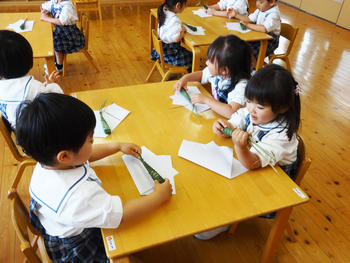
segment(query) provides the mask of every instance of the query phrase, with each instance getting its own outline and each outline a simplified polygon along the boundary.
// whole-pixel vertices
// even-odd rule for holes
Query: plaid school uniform
[[[186,66],[191,67],[192,65],[192,53],[183,47],[181,46],[179,42],[175,43],[164,43],[163,41],[162,45],[163,49],[164,61],[169,64],[177,66]],[[155,51],[157,50],[153,49],[151,55],[151,59],[155,61],[160,58],[160,55]]]
[[[95,262],[104,263],[109,262],[104,249],[101,233],[99,228],[87,228],[80,234],[72,237],[62,238],[48,235],[45,230],[36,214],[38,209],[40,208],[40,204],[31,198],[30,203],[29,211],[31,224],[40,232],[43,238],[48,255],[54,263],[62,263],[66,262],[75,263],[90,263]]]
[[[53,33],[54,49],[57,52],[64,53],[64,54],[76,52],[84,48],[85,44],[85,38],[83,34],[77,27],[74,23],[73,25],[64,25],[60,26],[55,24],[55,29]],[[62,10],[63,6],[61,5],[57,7],[52,3],[51,14],[53,18],[58,18]]]

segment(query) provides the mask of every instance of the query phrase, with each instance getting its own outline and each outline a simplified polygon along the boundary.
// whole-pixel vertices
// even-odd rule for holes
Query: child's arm
[[[146,214],[159,206],[163,203],[171,198],[172,194],[172,188],[170,183],[168,179],[165,179],[165,182],[161,184],[155,181],[154,192],[147,196],[127,201],[123,206],[123,214],[121,224],[142,216]]]
[[[225,17],[229,17],[229,13],[228,11],[224,11],[218,10],[212,8],[208,8],[206,11],[206,13],[216,16]]]
[[[248,138],[249,134],[248,133],[244,131],[239,129],[235,129],[232,135],[232,140],[234,144],[235,151],[238,159],[247,169],[255,169],[261,167],[261,163],[259,158],[256,154],[252,153],[249,149]]]
[[[264,25],[256,24],[248,22],[246,22],[242,20],[239,22],[244,25],[249,29],[260,32],[267,33],[267,30],[265,26]]]
[[[243,15],[242,15],[238,13],[235,9],[230,9],[227,13],[228,15],[227,16],[231,18],[235,18],[241,21],[249,23],[253,22],[248,18],[250,17]]]
[[[102,144],[97,144],[93,145],[92,153],[89,159],[89,162],[91,162],[99,160],[105,157],[118,152],[121,151],[126,154],[132,155],[136,157],[140,155],[142,151],[140,147],[132,143],[127,143],[114,142],[110,143]]]
[[[175,39],[174,42],[179,42],[183,39],[185,32],[186,34],[186,29],[182,24],[181,28],[182,28],[178,37],[178,38]]]
[[[44,12],[42,12],[41,15],[41,20],[44,21],[52,23],[56,25],[62,26],[62,24],[58,18],[52,18],[48,13]]]
[[[182,87],[186,89],[187,91],[187,83],[190,82],[200,82],[202,78],[202,71],[198,71],[196,72],[190,73],[183,76],[174,84],[174,90],[176,91],[180,91]]]

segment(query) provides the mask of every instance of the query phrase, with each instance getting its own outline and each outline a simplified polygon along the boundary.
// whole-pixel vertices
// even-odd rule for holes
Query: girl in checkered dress
[[[55,28],[53,35],[55,55],[56,64],[56,68],[60,71],[62,71],[63,65],[64,54],[73,53],[78,51],[85,47],[85,38],[83,34],[77,27],[75,23],[79,20],[75,9],[71,0],[50,0],[50,1],[43,3],[41,7],[41,20],[54,24]]]
[[[176,14],[181,13],[184,9],[186,5],[186,0],[164,0],[161,6],[159,6],[157,16],[158,14],[158,35],[163,44],[163,49],[164,59],[166,63],[178,66],[186,66],[190,67],[192,64],[192,53],[180,45],[180,42],[184,36],[186,29],[182,24],[179,18]],[[152,60],[156,60],[159,59],[159,54],[154,50],[152,50],[151,57]]]
[[[273,37],[274,39],[268,40],[268,44],[266,54],[266,56],[273,54],[274,50],[278,47],[281,27],[280,11],[277,5],[277,0],[256,0],[256,6],[257,8],[254,13],[253,13],[248,16],[242,15],[234,10],[230,11],[230,17],[240,19],[240,23],[244,25],[249,29],[256,31],[267,33]],[[253,53],[255,58],[257,58],[259,53],[260,45],[260,41],[249,42],[253,49]]]

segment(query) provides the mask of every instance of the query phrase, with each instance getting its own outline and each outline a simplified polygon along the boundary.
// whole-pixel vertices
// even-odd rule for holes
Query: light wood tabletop
[[[192,51],[193,55],[192,72],[200,70],[200,58],[206,56],[206,51],[209,46],[217,37],[233,34],[248,42],[251,41],[260,41],[260,48],[256,66],[256,69],[260,69],[264,64],[264,60],[266,53],[267,45],[267,41],[273,37],[265,33],[255,31],[251,31],[246,33],[241,33],[237,31],[229,30],[226,26],[226,22],[238,22],[237,20],[215,16],[202,18],[194,14],[193,10],[201,9],[201,7],[186,7],[183,12],[178,15],[182,22],[188,24],[196,26],[202,26],[205,30],[205,35],[193,35],[186,33],[183,40],[185,46]],[[150,34],[153,29],[157,28],[157,9],[155,8],[150,10]],[[152,41],[150,36],[150,46],[152,51]]]
[[[123,259],[132,253],[221,226],[237,222],[273,211],[278,210],[277,214],[262,256],[262,262],[271,262],[277,249],[293,206],[307,202],[309,198],[278,166],[279,175],[275,173],[272,168],[268,167],[247,172],[233,179],[228,179],[178,156],[178,151],[183,139],[203,143],[213,141],[218,145],[233,147],[232,140],[215,135],[212,131],[212,123],[218,116],[210,110],[200,114],[200,120],[190,111],[183,107],[173,105],[169,96],[174,94],[172,87],[175,82],[165,82],[86,91],[75,93],[76,97],[88,104],[92,109],[97,110],[106,97],[108,104],[115,103],[131,112],[112,133],[106,139],[96,139],[95,142],[115,141],[128,142],[133,142],[141,146],[145,146],[157,155],[171,155],[173,167],[179,172],[175,177],[176,194],[169,201],[153,212],[139,219],[124,225],[116,229],[103,229],[102,233],[108,257],[112,259]],[[123,201],[139,197],[138,191],[119,153],[91,164],[102,181],[104,189],[111,194],[120,196]],[[202,86],[196,84],[202,92],[208,93]],[[112,247],[107,244],[107,238],[110,243]]]
[[[50,23],[44,22],[40,20],[41,14],[40,12],[29,12],[27,13],[0,13],[0,29],[5,30],[3,29],[11,30],[6,28],[10,24],[17,22],[18,20],[27,18],[27,21],[34,20],[33,30],[25,32],[19,33],[27,39],[32,47],[33,51],[33,58],[45,58],[49,73],[55,69],[54,60],[54,52],[53,43],[52,28]]]

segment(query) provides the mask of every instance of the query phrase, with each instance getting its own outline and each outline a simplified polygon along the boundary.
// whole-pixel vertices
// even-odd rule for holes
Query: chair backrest
[[[162,45],[162,41],[159,39],[155,29],[152,29],[152,40],[154,49],[156,50],[160,57],[160,65],[163,71],[165,71],[165,65],[163,51]]]
[[[27,209],[16,191],[12,191],[10,196],[10,200],[11,204],[10,207],[11,219],[17,236],[20,241],[20,248],[26,258],[30,263],[51,262],[51,261],[46,252],[44,244],[42,239],[40,235],[36,229],[30,224],[29,213]],[[31,241],[30,236],[33,236]],[[37,250],[39,253],[38,255]]]
[[[306,151],[305,144],[301,136],[299,135],[297,135],[298,143],[298,147],[299,165],[297,172],[296,178],[295,179],[295,183],[299,186],[306,173],[308,169],[311,164],[311,159],[306,155]]]
[[[10,124],[0,113],[0,119],[1,117],[0,124],[0,131],[13,156],[17,161],[21,162],[30,158],[26,156],[21,154],[20,151],[17,147],[17,145],[13,139],[12,136],[14,134],[14,130],[12,128]]]
[[[297,35],[299,29],[297,28],[295,28],[289,24],[285,23],[281,23],[281,30],[280,35],[284,37],[290,41],[286,51],[285,54],[285,56],[288,56],[290,53]]]

